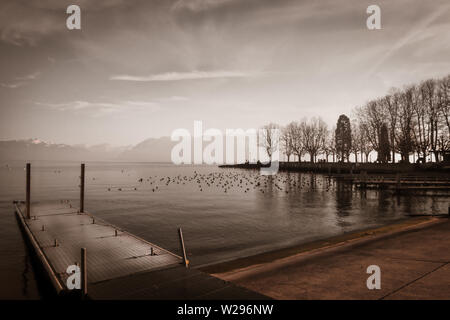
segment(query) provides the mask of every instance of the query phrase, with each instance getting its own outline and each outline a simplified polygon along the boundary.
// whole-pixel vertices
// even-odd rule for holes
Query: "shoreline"
[[[296,172],[315,172],[333,174],[354,174],[358,173],[391,174],[401,173],[402,174],[434,174],[439,175],[444,173],[446,174],[450,174],[450,165],[447,163],[426,163],[422,164],[404,163],[390,163],[386,164],[378,163],[363,163],[341,162],[317,162],[313,163],[309,162],[293,162],[279,161],[279,171]],[[255,170],[265,167],[269,167],[269,164],[251,163],[240,163],[242,164],[219,165],[219,168],[233,168]]]
[[[304,256],[338,248],[351,244],[367,241],[398,234],[419,228],[423,228],[440,222],[443,219],[433,216],[416,216],[418,217],[405,218],[400,220],[383,226],[358,230],[340,235],[279,249],[261,253],[251,256],[234,259],[227,261],[200,266],[195,268],[220,278],[228,277],[232,274],[236,274],[243,272],[265,265],[299,256],[300,255]]]

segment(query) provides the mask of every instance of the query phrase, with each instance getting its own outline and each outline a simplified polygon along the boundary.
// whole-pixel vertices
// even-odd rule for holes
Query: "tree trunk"
[[[439,159],[439,153],[436,149],[434,152],[436,163],[440,162]]]

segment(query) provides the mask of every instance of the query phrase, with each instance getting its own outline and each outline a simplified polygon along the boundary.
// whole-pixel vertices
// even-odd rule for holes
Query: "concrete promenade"
[[[324,248],[320,248],[285,257],[215,274],[215,276],[276,299],[450,299],[450,218],[431,218],[413,227],[409,226],[399,230],[373,236],[368,236]],[[366,283],[367,279],[370,275],[365,272],[369,265],[378,265],[381,270],[381,290],[368,290]]]

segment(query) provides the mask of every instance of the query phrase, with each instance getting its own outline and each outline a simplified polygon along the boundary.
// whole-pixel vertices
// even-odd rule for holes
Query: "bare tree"
[[[356,109],[357,118],[360,123],[364,125],[365,132],[373,150],[377,151],[378,154],[380,148],[379,141],[381,130],[386,118],[386,114],[381,99],[373,100],[367,103],[364,107]]]
[[[368,140],[372,149],[378,153],[382,153],[380,160],[385,162],[387,158],[385,146],[388,140],[390,157],[395,163],[395,153],[400,152],[402,162],[409,162],[409,156],[416,153],[420,161],[426,161],[427,156],[431,154],[435,161],[440,161],[440,154],[449,151],[450,145],[450,75],[439,80],[428,79],[416,86],[409,86],[402,90],[392,89],[385,97],[370,101],[362,107],[355,108],[355,112],[359,130],[361,134],[353,135],[354,139],[358,140],[358,144],[364,144],[364,140]],[[386,140],[385,128],[386,124],[388,133]],[[383,143],[380,142],[380,137],[383,137]],[[360,147],[358,147],[359,151],[364,152]]]
[[[414,104],[417,103],[416,86],[411,86],[406,88],[399,96],[398,121],[398,132],[395,137],[396,141],[397,149],[400,153],[402,162],[409,163],[409,157],[410,153],[414,151],[413,132],[413,128],[414,124],[413,122],[414,108],[415,110]]]
[[[271,162],[272,160],[273,153],[279,148],[279,137],[276,132],[279,130],[279,125],[278,125],[274,123],[269,123],[261,128],[259,140],[260,144],[260,146],[264,148]]]
[[[366,124],[362,123],[360,123],[358,127],[358,136],[359,134],[358,142],[360,146],[359,148],[361,152],[361,158],[363,154],[364,154],[366,164],[369,160],[369,155],[370,153],[373,149],[369,139],[368,138],[368,130]],[[362,158],[361,160],[363,163]]]
[[[441,152],[450,151],[450,121],[449,117],[450,111],[450,75],[439,81],[437,93],[437,97],[438,111],[441,121],[441,131],[439,136],[438,147]]]
[[[294,141],[293,132],[291,126],[296,125],[293,123],[289,123],[286,127],[282,129],[281,138],[282,145],[288,162],[290,161],[290,157],[294,154],[293,145],[293,139]]]
[[[315,162],[318,154],[324,147],[328,132],[326,123],[320,118],[313,117],[309,122],[302,121],[300,125],[303,137],[304,144],[305,150],[309,153],[311,162]]]
[[[438,130],[439,132],[438,123],[439,125],[438,110],[436,100],[436,82],[431,79],[422,83],[420,87],[422,102],[426,111],[427,129],[427,135],[428,135],[430,151],[434,154],[436,162],[439,157],[437,148],[438,138]]]
[[[448,134],[450,135],[450,121],[449,117],[450,113],[450,75],[441,80],[440,85],[441,102],[440,103],[440,111],[447,127]]]
[[[399,107],[400,92],[396,89],[392,89],[390,94],[385,96],[382,100],[383,106],[386,110],[387,117],[389,130],[390,145],[392,154],[391,158],[393,163],[395,163],[395,154],[396,148],[395,144],[397,133],[397,127]]]
[[[363,162],[363,154],[361,150],[361,142],[360,144],[361,135],[359,131],[359,127],[357,122],[354,118],[351,122],[351,141],[352,141],[350,150],[355,156],[355,162],[358,163],[358,153],[362,154],[361,155],[361,162]]]
[[[335,133],[336,127],[334,126],[330,131],[330,133],[326,141],[326,146],[328,153],[331,153],[332,157],[332,161],[335,162],[336,160],[336,150],[335,137]],[[328,155],[327,157],[327,162],[328,160]]]
[[[419,160],[421,157],[425,163],[426,159],[430,145],[430,125],[427,120],[427,116],[428,114],[426,106],[424,102],[424,96],[426,96],[426,93],[424,93],[424,87],[421,85],[417,92],[417,103],[414,104],[414,108],[415,124],[413,130],[413,135],[417,153]]]
[[[297,156],[298,160],[298,162],[301,162],[301,159],[305,151],[303,140],[303,134],[300,123],[298,122],[292,122],[288,125],[287,129],[288,128],[290,132],[290,136],[292,137],[292,151],[293,155]]]

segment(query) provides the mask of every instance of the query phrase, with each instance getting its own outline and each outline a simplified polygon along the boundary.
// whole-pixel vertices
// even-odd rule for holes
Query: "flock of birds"
[[[156,175],[147,177],[140,177],[137,181],[138,184],[131,187],[108,187],[107,191],[125,191],[143,189],[149,188],[152,192],[160,191],[171,185],[185,186],[190,185],[194,185],[198,192],[203,192],[213,188],[217,189],[224,193],[228,193],[232,191],[247,193],[254,191],[264,193],[276,191],[288,194],[300,189],[317,189],[329,191],[333,184],[333,180],[311,174],[298,174],[293,175],[283,174],[279,174],[272,176],[267,176],[261,175],[256,171],[227,171],[207,173],[200,173],[194,170],[191,175],[161,176]]]
[[[107,191],[135,191],[148,188],[153,192],[161,191],[170,185],[194,185],[199,192],[203,192],[214,187],[224,193],[228,193],[232,191],[247,193],[254,191],[264,193],[277,191],[287,194],[303,189],[310,190],[320,190],[328,192],[335,185],[335,180],[319,175],[305,173],[299,174],[279,173],[272,176],[258,174],[260,171],[228,170],[219,171],[208,173],[201,173],[194,170],[192,174],[188,175],[164,176],[153,175],[148,177],[140,177],[133,185],[111,186],[107,186]],[[56,174],[61,174],[63,170],[57,169],[52,172]],[[122,169],[121,173],[131,177],[130,173]],[[10,170],[10,166],[6,165],[6,168]],[[95,181],[95,177],[90,178]]]

